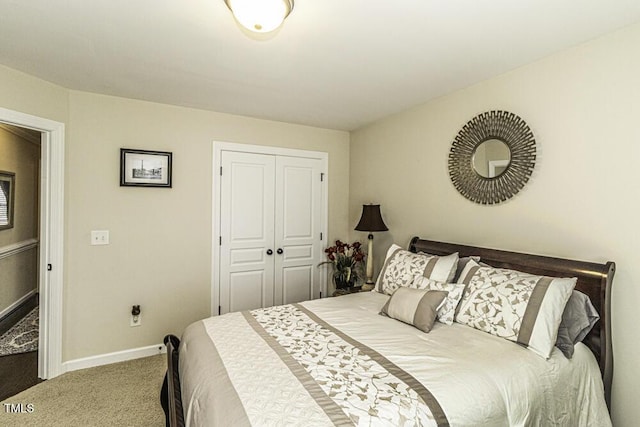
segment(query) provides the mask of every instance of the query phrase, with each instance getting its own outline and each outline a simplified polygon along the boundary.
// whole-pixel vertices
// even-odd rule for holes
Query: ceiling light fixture
[[[233,14],[238,23],[250,31],[260,33],[268,33],[275,30],[281,26],[284,20],[290,13],[294,6],[294,0],[224,0],[226,4]]]

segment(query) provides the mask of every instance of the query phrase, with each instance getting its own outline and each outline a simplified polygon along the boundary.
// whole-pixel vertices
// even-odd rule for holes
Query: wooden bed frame
[[[167,371],[162,385],[160,398],[162,407],[165,413],[167,427],[184,427],[185,425],[179,374],[179,349],[180,339],[173,335],[167,335],[164,339],[164,343],[167,348]]]
[[[588,295],[600,315],[600,319],[583,341],[594,354],[601,370],[604,386],[606,404],[610,411],[613,359],[611,338],[610,309],[611,289],[615,268],[615,262],[609,262],[602,264],[549,257],[449,243],[426,240],[415,237],[410,241],[409,250],[413,252],[424,252],[436,255],[445,255],[458,252],[460,257],[469,256],[480,256],[482,261],[494,267],[512,269],[540,275],[556,277],[577,277],[576,289]],[[180,340],[175,335],[167,335],[164,340],[167,350],[168,367],[161,392],[161,403],[166,415],[167,427],[181,427],[185,426],[181,394],[181,387],[178,369]]]

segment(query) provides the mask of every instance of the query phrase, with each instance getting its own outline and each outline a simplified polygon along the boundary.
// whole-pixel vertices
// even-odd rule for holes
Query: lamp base
[[[374,289],[375,285],[375,283],[371,282],[367,282],[361,286],[361,291],[370,291]]]

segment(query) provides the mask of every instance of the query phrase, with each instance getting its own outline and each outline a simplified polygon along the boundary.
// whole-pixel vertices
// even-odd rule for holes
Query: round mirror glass
[[[472,158],[472,164],[475,171],[481,176],[485,178],[494,178],[499,176],[505,172],[511,161],[511,153],[509,147],[504,141],[497,139],[488,139],[477,146],[474,151]]]

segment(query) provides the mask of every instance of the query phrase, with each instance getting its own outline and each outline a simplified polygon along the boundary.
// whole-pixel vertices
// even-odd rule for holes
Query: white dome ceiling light
[[[294,0],[224,0],[226,4],[233,14],[237,22],[242,26],[250,31],[260,33],[268,33],[273,31],[280,27],[285,19],[290,13],[294,6]]]

